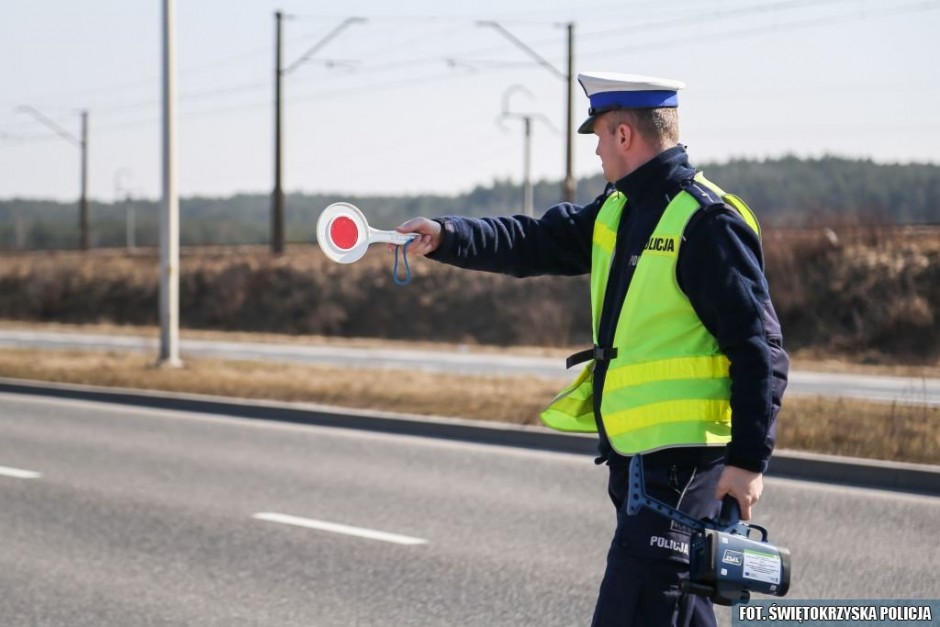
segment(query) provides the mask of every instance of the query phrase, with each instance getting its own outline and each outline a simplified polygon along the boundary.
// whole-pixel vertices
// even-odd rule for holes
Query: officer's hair
[[[678,112],[677,108],[666,107],[662,108],[640,109],[632,109],[616,110],[611,113],[608,125],[609,132],[614,133],[620,124],[627,124],[631,126],[641,135],[650,142],[671,146],[677,144],[679,139]]]

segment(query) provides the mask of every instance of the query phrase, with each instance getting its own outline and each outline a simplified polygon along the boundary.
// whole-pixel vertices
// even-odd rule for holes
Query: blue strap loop
[[[407,250],[413,239],[400,246],[396,246],[393,270],[393,282],[398,286],[406,286],[410,283],[411,277],[411,273],[407,257]],[[404,278],[399,278],[398,265],[399,267],[399,249],[401,249],[401,256],[404,264],[405,274]]]

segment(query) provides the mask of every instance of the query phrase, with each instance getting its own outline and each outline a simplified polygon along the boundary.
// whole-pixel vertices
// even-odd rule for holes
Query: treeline
[[[929,164],[894,165],[838,158],[806,159],[787,157],[773,160],[740,160],[700,166],[710,179],[745,199],[758,213],[764,225],[797,227],[833,224],[940,224],[940,166]],[[508,181],[495,181],[492,185],[454,196],[360,196],[329,194],[291,194],[286,198],[286,220],[288,242],[313,242],[317,218],[323,207],[340,199],[356,203],[378,228],[389,228],[415,215],[436,216],[452,214],[479,216],[518,213],[521,209],[521,187]],[[193,197],[180,199],[182,245],[221,244],[257,244],[269,241],[270,194],[242,194],[224,198]],[[78,204],[40,200],[0,199],[0,250],[45,249],[66,249],[78,247]],[[159,232],[159,206],[154,200],[133,199],[112,203],[90,202],[90,238],[94,247],[117,247],[126,245],[128,216],[134,217],[133,239],[138,246],[156,246]],[[560,201],[560,181],[542,181],[534,186],[535,206],[544,209]],[[600,175],[577,182],[578,203],[587,203],[604,190]]]

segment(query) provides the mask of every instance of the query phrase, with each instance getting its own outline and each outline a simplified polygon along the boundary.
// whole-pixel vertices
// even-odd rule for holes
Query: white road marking
[[[25,479],[36,479],[42,477],[41,473],[33,471],[13,468],[0,466],[0,475],[16,478]]]
[[[412,545],[427,544],[427,540],[418,538],[384,532],[323,521],[276,513],[263,512],[254,514],[252,518],[260,520],[296,526],[317,530],[405,545]]]

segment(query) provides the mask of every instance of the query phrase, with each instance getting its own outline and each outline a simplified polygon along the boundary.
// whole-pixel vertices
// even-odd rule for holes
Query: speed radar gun
[[[328,258],[337,263],[348,264],[356,262],[364,256],[370,244],[381,243],[390,243],[397,246],[393,271],[393,281],[400,286],[407,285],[410,281],[410,270],[407,259],[407,247],[416,235],[376,229],[370,227],[363,213],[354,205],[344,202],[337,202],[326,207],[320,215],[317,224],[317,241],[321,249]],[[398,277],[398,252],[401,248],[405,274],[403,278]]]
[[[749,602],[751,592],[784,597],[790,587],[790,550],[769,544],[766,528],[741,521],[737,500],[729,495],[724,498],[718,520],[694,518],[646,494],[641,455],[634,455],[630,463],[627,513],[635,516],[644,506],[692,530],[690,546],[690,573],[688,581],[682,581],[682,591],[709,598],[718,605],[730,605]],[[759,539],[751,538],[752,532],[759,532]]]

